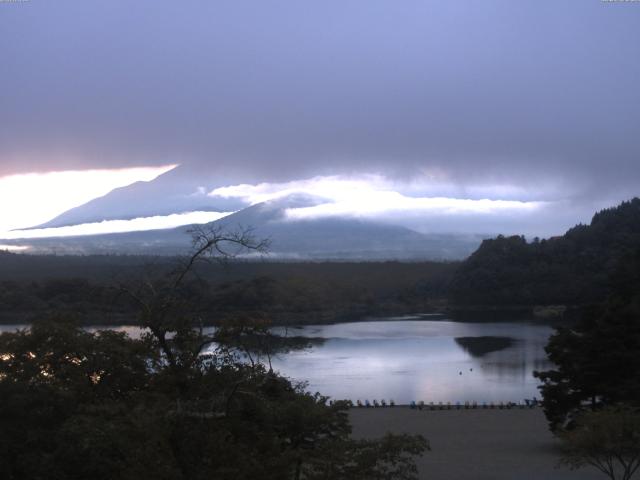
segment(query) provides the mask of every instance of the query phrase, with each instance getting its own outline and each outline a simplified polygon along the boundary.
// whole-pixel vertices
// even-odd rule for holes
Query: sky
[[[591,0],[429,0],[221,1],[112,0],[105,2],[31,0],[22,2],[0,2],[0,213],[0,230],[38,225],[30,219],[50,217],[130,182],[148,181],[169,165],[181,165],[195,177],[216,178],[200,186],[207,192],[228,188],[263,189],[302,189],[331,181],[332,206],[291,215],[349,214],[402,216],[419,230],[421,217],[446,216],[448,229],[478,228],[556,234],[575,223],[589,220],[593,211],[639,194],[640,170],[640,3]],[[49,172],[88,172],[73,188]],[[353,182],[365,183],[371,203],[348,197]],[[5,187],[17,177],[27,181],[17,194]],[[112,181],[94,171],[112,171]],[[372,203],[393,208],[368,208]]]
[[[0,218],[0,231],[5,239],[10,237],[7,232],[15,229],[28,228],[45,222],[61,212],[83,204],[94,198],[102,196],[117,188],[127,186],[137,181],[150,181],[176,166],[170,166],[113,169],[66,171],[7,175],[0,178],[0,204],[2,211]]]

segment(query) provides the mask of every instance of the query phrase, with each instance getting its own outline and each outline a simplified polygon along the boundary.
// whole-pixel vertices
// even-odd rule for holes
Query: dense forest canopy
[[[554,365],[553,369],[534,374],[542,381],[541,391],[544,397],[543,406],[552,429],[558,429],[571,423],[583,409],[599,409],[605,406],[611,407],[624,404],[640,408],[640,311],[640,249],[633,253],[626,255],[620,260],[610,279],[611,293],[606,302],[585,309],[576,324],[559,328],[549,341],[546,351]]]
[[[551,305],[555,304],[578,305],[603,301],[610,292],[608,280],[619,260],[640,247],[640,199],[635,198],[616,207],[597,212],[589,225],[577,225],[561,236],[544,240],[536,239],[528,243],[523,236],[499,237],[485,241],[458,269],[450,286],[450,298],[456,305]]]
[[[201,316],[206,323],[216,323],[233,314],[248,314],[258,311],[278,323],[303,322],[322,322],[357,318],[369,315],[421,312],[431,310],[440,305],[457,264],[432,262],[302,263],[231,262],[222,269],[220,265],[203,263],[195,267],[195,274],[186,287],[191,299],[190,307]],[[84,322],[101,324],[128,323],[135,314],[135,307],[120,288],[122,284],[144,276],[169,271],[178,259],[143,257],[98,256],[92,257],[40,256],[0,254],[0,322],[27,322],[50,311],[64,311],[81,314]]]

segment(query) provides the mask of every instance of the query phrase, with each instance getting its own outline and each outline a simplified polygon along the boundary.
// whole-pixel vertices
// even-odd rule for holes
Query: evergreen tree
[[[571,421],[583,409],[596,409],[604,406],[622,403],[640,406],[640,308],[640,250],[622,259],[612,279],[612,293],[605,305],[588,309],[576,325],[559,329],[549,342],[546,349],[550,359],[556,366],[553,370],[535,373],[542,381],[543,406],[552,429],[557,429]]]

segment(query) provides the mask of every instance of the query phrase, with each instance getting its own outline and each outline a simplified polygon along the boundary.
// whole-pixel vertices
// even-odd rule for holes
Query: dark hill
[[[563,236],[529,242],[519,236],[506,237],[502,236],[482,242],[479,248],[460,266],[451,284],[450,297],[455,305],[491,305],[495,306],[564,304],[577,305],[603,301],[609,293],[609,279],[623,257],[640,250],[640,199],[635,198],[616,207],[603,210],[595,214],[590,225],[578,225],[567,231]]]

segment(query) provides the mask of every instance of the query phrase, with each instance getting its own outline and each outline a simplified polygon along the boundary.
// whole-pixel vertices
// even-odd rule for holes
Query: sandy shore
[[[572,471],[564,467],[558,467],[557,441],[548,430],[546,421],[541,409],[485,410],[458,410],[446,411],[412,410],[407,407],[388,408],[352,408],[350,414],[354,436],[362,438],[377,437],[389,432],[396,433],[422,434],[431,443],[432,451],[425,454],[418,462],[421,479],[436,480],[544,480],[603,479],[602,474],[591,468]]]

